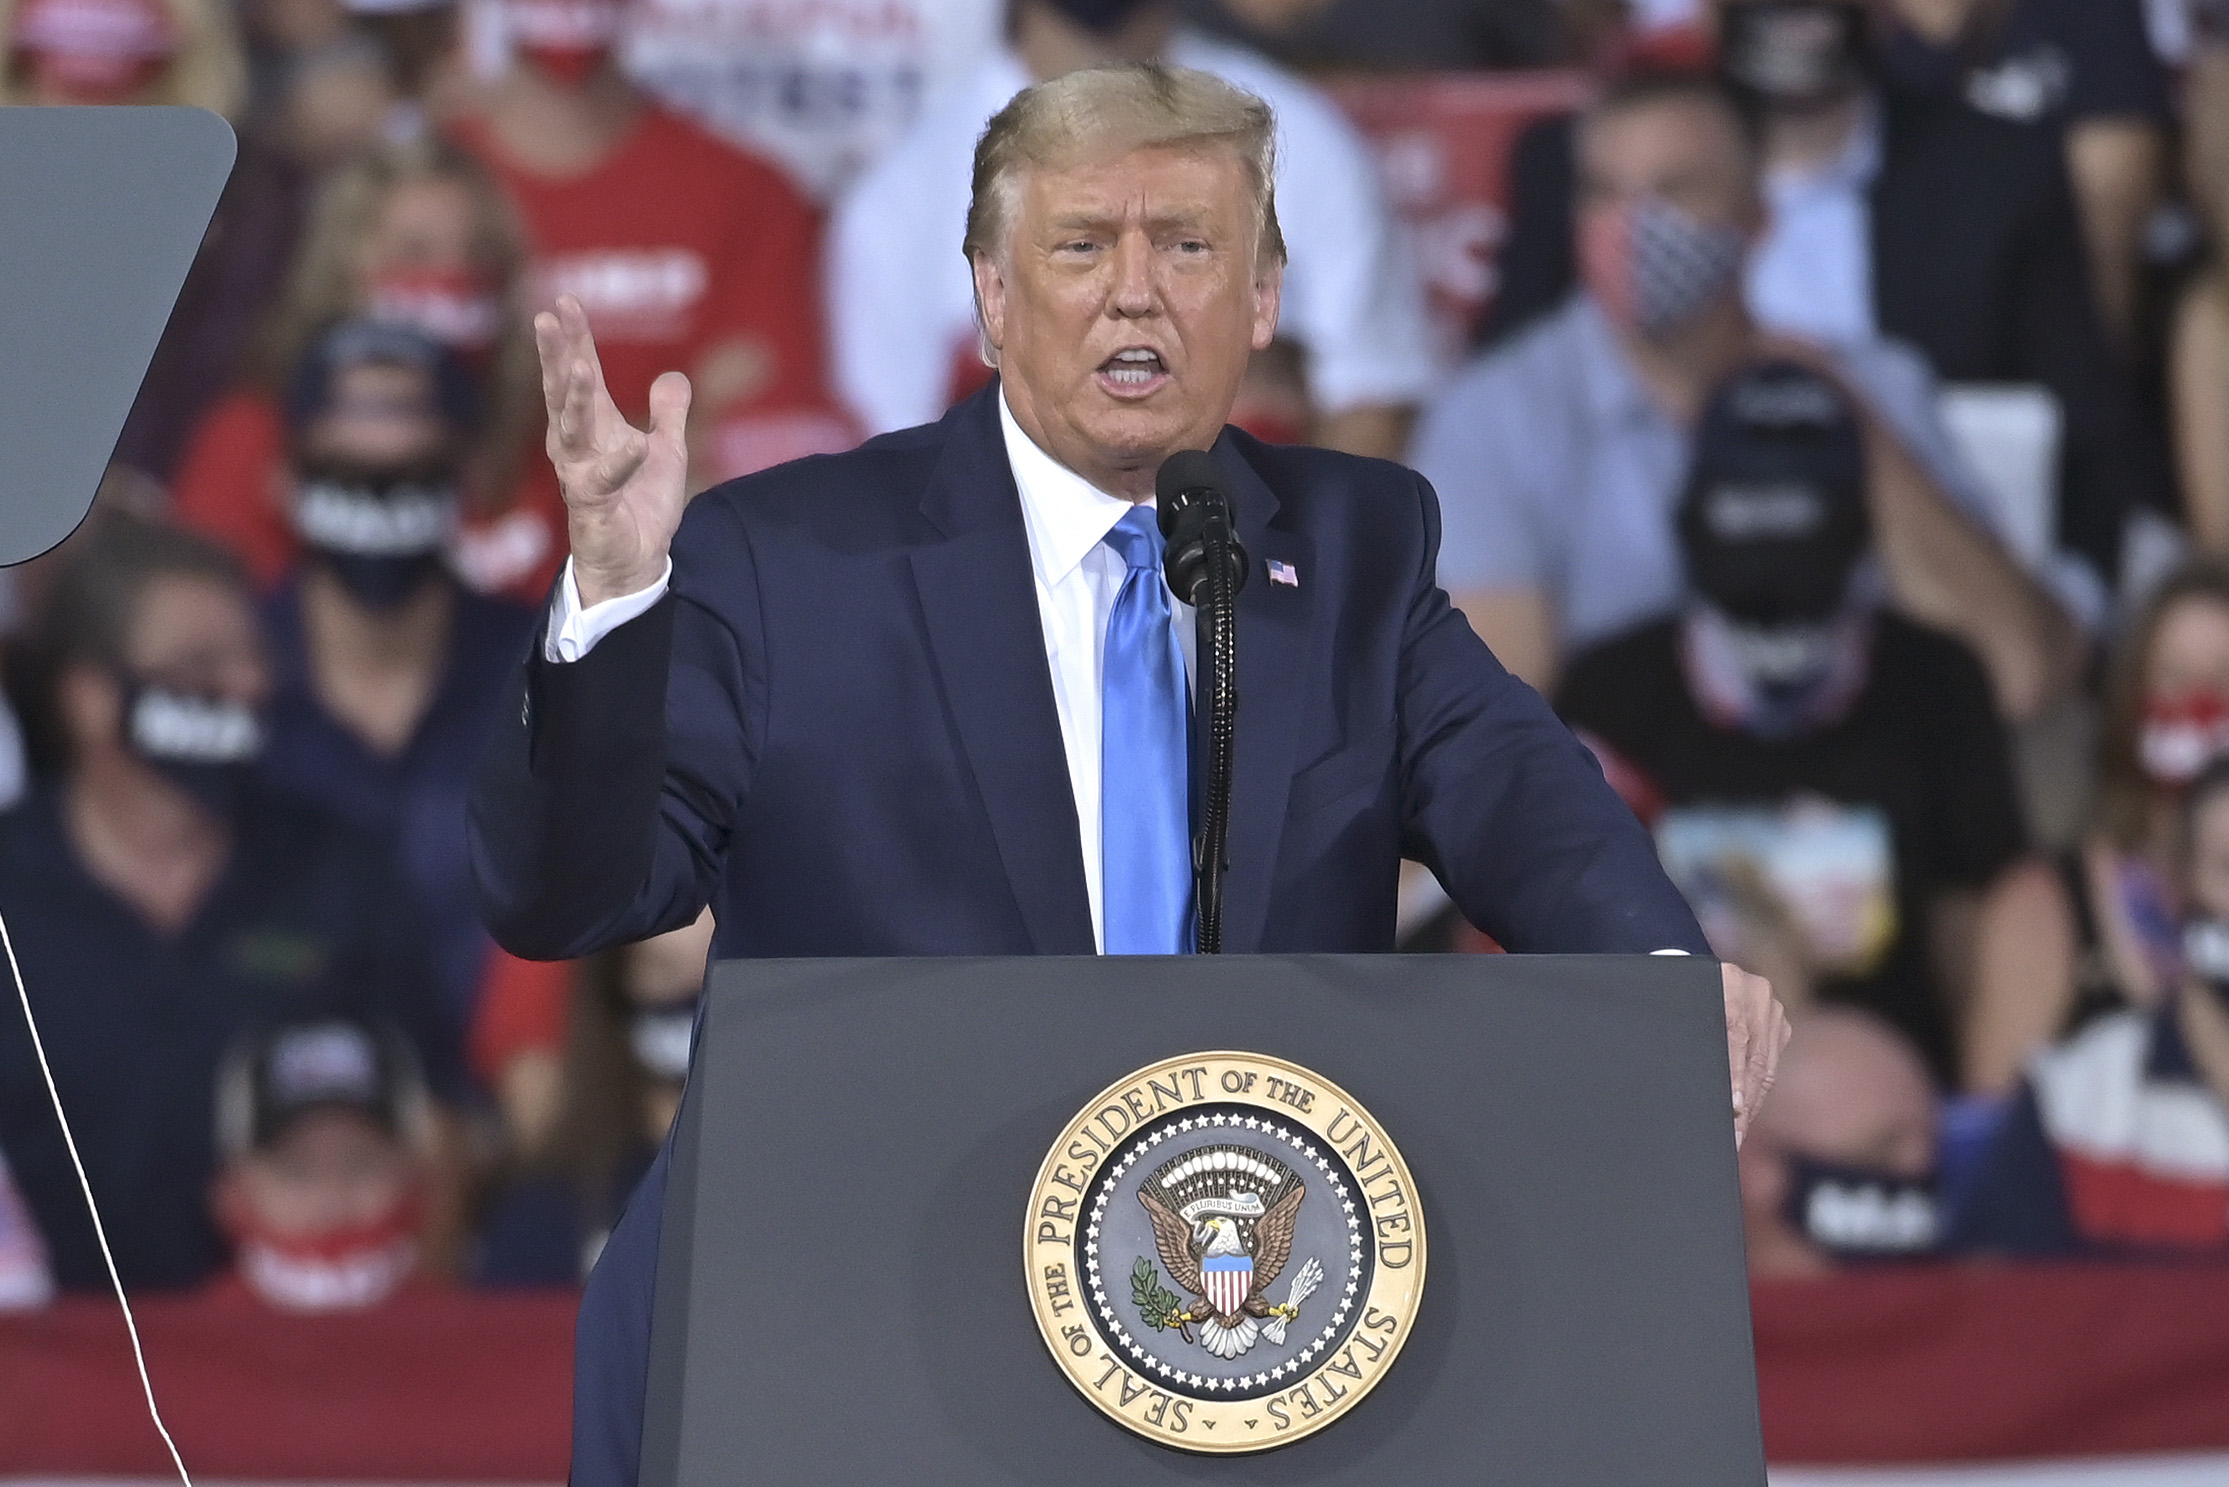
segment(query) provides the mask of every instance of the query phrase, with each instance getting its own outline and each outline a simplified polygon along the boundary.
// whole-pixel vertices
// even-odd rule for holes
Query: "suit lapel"
[[[1271,526],[1280,504],[1257,473],[1238,453],[1227,431],[1214,451],[1236,509],[1239,534],[1252,566],[1238,600],[1236,641],[1238,706],[1234,752],[1229,868],[1225,883],[1224,942],[1229,951],[1249,954],[1260,950],[1293,769],[1299,726],[1315,679],[1311,644],[1313,545],[1304,535]],[[1295,585],[1269,581],[1268,563],[1285,563],[1300,581]]]
[[[948,415],[949,436],[920,508],[944,539],[915,548],[910,561],[935,664],[1034,953],[1093,954],[1094,946],[1074,799],[1044,645],[1019,498],[999,433],[995,386]]]

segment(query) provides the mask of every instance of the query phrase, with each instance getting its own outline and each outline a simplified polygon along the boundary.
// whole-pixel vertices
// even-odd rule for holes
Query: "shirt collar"
[[[1878,101],[1868,96],[1862,103],[1858,118],[1842,150],[1835,157],[1805,169],[1774,169],[1767,174],[1766,192],[1776,206],[1809,197],[1829,196],[1843,192],[1868,192],[1883,165],[1885,129]]]
[[[1133,507],[1133,503],[1102,492],[1040,448],[1017,424],[1001,386],[998,393],[1000,422],[1008,459],[1021,500],[1033,561],[1039,580],[1049,588],[1063,581]]]

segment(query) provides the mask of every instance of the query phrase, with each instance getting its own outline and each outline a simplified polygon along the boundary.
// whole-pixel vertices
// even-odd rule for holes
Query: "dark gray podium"
[[[61,542],[84,519],[234,163],[235,139],[227,123],[207,111],[174,107],[0,107],[0,449],[0,564],[22,563]]]
[[[1763,1473],[1717,966],[1704,960],[1591,957],[1195,957],[727,963],[717,968],[680,1124],[659,1268],[642,1482],[649,1486],[1149,1487],[1159,1483],[1762,1487]],[[1035,1324],[1021,1266],[1025,1206],[1047,1150],[1094,1094],[1144,1064],[1204,1049],[1245,1049],[1311,1068],[1365,1105],[1408,1162],[1429,1234],[1429,1267],[1412,1333],[1377,1387],[1334,1424],[1289,1446],[1250,1455],[1198,1456],[1143,1440],[1101,1415],[1055,1366]]]

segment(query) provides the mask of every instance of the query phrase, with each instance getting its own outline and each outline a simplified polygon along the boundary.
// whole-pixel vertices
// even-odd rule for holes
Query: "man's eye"
[[[1186,254],[1203,254],[1210,251],[1210,246],[1206,241],[1197,239],[1186,239],[1180,241],[1177,245],[1178,252]]]

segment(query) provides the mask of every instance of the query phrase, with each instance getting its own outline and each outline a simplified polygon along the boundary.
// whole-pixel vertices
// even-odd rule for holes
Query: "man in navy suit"
[[[1427,863],[1470,918],[1512,951],[1709,952],[1636,822],[1541,699],[1503,670],[1436,586],[1437,501],[1420,477],[1391,463],[1261,443],[1223,426],[1250,356],[1273,338],[1284,259],[1270,189],[1273,122],[1260,102],[1204,74],[1128,65],[1076,73],[1022,93],[992,122],[978,151],[967,241],[995,386],[930,425],[685,498],[686,379],[660,378],[647,434],[626,424],[604,391],[586,318],[569,298],[536,325],[573,556],[474,796],[472,831],[483,909],[499,940],[523,956],[566,957],[683,925],[713,904],[720,955],[1043,954],[1185,950],[1191,916],[1188,611],[1167,592],[1151,510],[1157,469],[1175,451],[1210,449],[1256,567],[1238,599],[1240,707],[1223,935],[1234,952],[1390,950],[1400,859]],[[635,1480],[664,1167],[661,1157],[609,1241],[582,1307],[576,1384],[574,1487]],[[1764,1094],[1787,1027],[1767,985],[1728,967],[1726,1005],[1738,1131]]]

